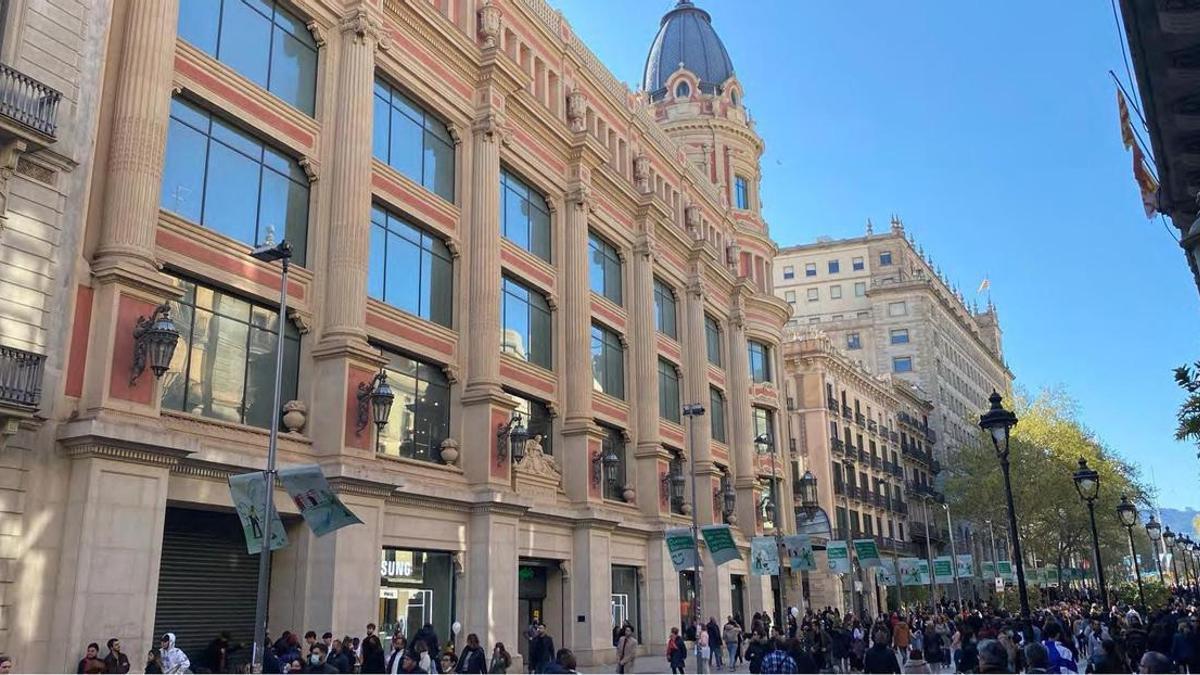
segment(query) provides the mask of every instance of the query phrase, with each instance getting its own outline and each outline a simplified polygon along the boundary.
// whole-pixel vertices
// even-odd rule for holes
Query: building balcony
[[[855,413],[854,420],[857,426],[862,427],[866,427],[866,417],[861,413]]]
[[[827,399],[827,408],[831,411],[836,414],[840,411],[840,407],[837,401],[833,399]]]
[[[871,460],[869,453],[865,450],[859,447],[858,451],[858,455],[860,463],[869,464]]]
[[[870,466],[874,469],[881,469],[882,463],[879,457],[872,455],[869,459]]]
[[[17,432],[21,421],[33,418],[40,404],[45,356],[10,347],[0,346],[0,450],[4,447],[8,438]]]
[[[854,414],[852,409],[850,406],[843,404],[842,407],[842,413],[843,417],[847,420],[853,420]]]
[[[45,145],[55,140],[57,130],[56,119],[61,93],[7,65],[0,63],[0,132],[37,145]]]
[[[889,429],[888,433],[891,441],[894,445],[895,444],[900,442],[900,436],[898,432]]]
[[[832,452],[839,453],[843,451],[844,447],[843,443],[840,439],[835,437],[830,437],[830,447]]]
[[[845,486],[843,483],[835,482],[833,486],[834,494],[840,496],[845,494]]]
[[[878,427],[877,423],[873,420],[867,420],[867,428],[870,433],[878,433]]]

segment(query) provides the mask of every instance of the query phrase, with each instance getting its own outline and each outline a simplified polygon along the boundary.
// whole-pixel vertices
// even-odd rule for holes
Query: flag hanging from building
[[[756,537],[751,540],[751,574],[757,576],[770,576],[780,573],[780,564],[778,546],[774,537]]]
[[[985,291],[990,289],[990,279],[986,276],[981,282],[977,290],[977,294]]]
[[[1117,94],[1121,134],[1123,145],[1128,151],[1136,145],[1127,102],[1122,91],[1118,87]]]
[[[228,481],[233,502],[244,530],[248,554],[253,555],[261,552],[264,526],[263,512],[266,500],[266,482],[264,472],[259,471],[231,476]],[[270,515],[271,521],[271,537],[270,550],[274,551],[287,546],[288,540],[277,510],[272,506]]]
[[[816,570],[815,559],[810,538],[808,534],[785,535],[783,541],[790,563],[791,570],[799,571],[812,571]]]
[[[955,578],[955,569],[953,559],[949,556],[940,556],[934,558],[934,572],[935,580],[938,584],[949,583],[953,582]]]
[[[1132,152],[1133,158],[1133,168],[1135,179],[1138,185],[1145,213],[1147,218],[1152,218],[1157,211],[1157,196],[1159,185],[1147,167],[1144,155],[1139,147],[1135,144]]]
[[[826,549],[827,559],[827,563],[829,571],[834,574],[845,574],[849,573],[851,569],[848,547],[846,541],[828,541]]]
[[[740,560],[741,556],[735,542],[729,525],[713,525],[700,528],[701,534],[716,566],[735,560]]]
[[[959,579],[968,579],[974,576],[973,572],[974,564],[972,554],[958,554],[956,561],[956,573]]]
[[[916,558],[901,558],[899,561],[898,572],[901,585],[914,586],[922,583],[921,569],[920,560]]]
[[[867,539],[857,539],[853,540],[854,549],[859,561],[860,565],[865,568],[876,567],[880,564],[881,557],[876,542],[872,537]]]
[[[888,586],[896,586],[898,582],[896,567],[896,562],[892,559],[882,559],[880,565],[875,571],[876,579],[881,585]]]
[[[282,469],[278,472],[280,480],[298,508],[302,516],[315,535],[319,537],[349,525],[363,523],[342,502],[330,487],[319,465],[312,464]]]
[[[697,560],[695,543],[690,528],[673,528],[665,531],[664,539],[672,562],[677,572],[694,568]]]

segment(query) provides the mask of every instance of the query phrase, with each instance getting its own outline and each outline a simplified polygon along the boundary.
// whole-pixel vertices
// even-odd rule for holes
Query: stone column
[[[562,322],[564,334],[565,356],[562,362],[565,380],[563,403],[565,412],[563,430],[564,446],[561,458],[573,458],[564,462],[564,488],[572,501],[582,502],[588,500],[591,469],[590,460],[589,435],[594,435],[595,427],[592,421],[592,384],[590,338],[591,314],[591,295],[588,271],[588,232],[589,192],[586,184],[580,183],[567,196],[562,225],[563,241],[563,283]]]
[[[757,476],[755,449],[753,445],[749,390],[750,384],[749,367],[744,313],[739,300],[731,313],[727,331],[729,346],[727,373],[730,432],[728,444],[731,450],[737,495],[737,514],[740,526],[747,538],[755,536],[757,522],[754,483]]]
[[[170,105],[178,10],[178,0],[128,0],[125,11],[125,27],[113,113],[101,236],[92,271],[100,278],[115,274],[131,277],[152,288],[163,285],[165,281],[156,270],[155,239]]]
[[[655,530],[647,540],[647,566],[645,574],[646,582],[643,587],[644,624],[642,632],[642,641],[648,655],[664,654],[671,627],[681,627],[680,575],[675,569],[668,553],[663,534]],[[694,668],[693,652],[689,652],[688,666]]]
[[[328,257],[326,261],[326,290],[324,298],[322,343],[326,346],[361,344],[365,339],[366,283],[369,254],[371,184],[372,122],[375,51],[380,39],[379,24],[362,6],[342,17],[337,76],[337,98],[332,134],[336,138],[329,176],[330,221]]]
[[[613,654],[611,616],[612,575],[611,564],[611,524],[595,526],[583,525],[574,530],[572,574],[570,580],[573,616],[567,616],[571,623],[563,628],[571,632],[570,645],[582,665],[600,665],[613,662]]]
[[[522,635],[524,627],[519,620],[517,599],[519,550],[517,546],[521,509],[495,503],[484,503],[474,505],[468,526],[466,554],[466,610],[462,620],[463,634],[476,633],[482,644],[493,645],[498,641],[506,643],[514,660],[511,672],[524,672],[522,660],[527,657]],[[558,643],[562,636],[554,636]]]
[[[473,124],[472,145],[471,216],[468,237],[468,301],[470,305],[470,329],[467,338],[467,392],[498,388],[500,337],[499,313],[501,266],[499,253],[501,244],[499,204],[501,118],[497,111],[487,109]]]

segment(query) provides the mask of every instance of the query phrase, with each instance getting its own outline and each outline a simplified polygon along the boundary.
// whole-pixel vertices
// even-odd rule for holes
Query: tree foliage
[[[1072,561],[1092,561],[1093,553],[1088,508],[1077,492],[1072,477],[1081,457],[1100,475],[1100,490],[1095,508],[1102,560],[1111,583],[1124,567],[1123,561],[1129,553],[1128,535],[1115,512],[1122,493],[1144,509],[1149,503],[1149,490],[1139,477],[1138,469],[1111,451],[1078,420],[1076,402],[1060,389],[1046,389],[1033,398],[1018,396],[1011,404],[1020,421],[1013,431],[1010,446],[1011,481],[1018,527],[1026,563],[1053,564],[1060,568],[1072,566]],[[957,516],[975,522],[994,521],[997,533],[1007,532],[1007,512],[1001,467],[991,439],[981,432],[976,443],[956,451],[947,461],[946,492]],[[1134,528],[1136,546],[1145,561],[1150,559],[1150,544],[1143,528]]]
[[[1176,440],[1190,440],[1200,448],[1200,360],[1191,366],[1185,365],[1175,369],[1174,378],[1177,384],[1187,392],[1187,397],[1180,407],[1177,413],[1178,425],[1175,434]]]

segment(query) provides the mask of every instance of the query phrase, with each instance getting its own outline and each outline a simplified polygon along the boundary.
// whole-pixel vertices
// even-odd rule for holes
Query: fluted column
[[[468,295],[470,306],[469,333],[467,337],[467,392],[499,388],[499,352],[501,344],[499,318],[501,264],[500,259],[501,238],[499,217],[500,143],[502,127],[498,112],[487,110],[474,122],[472,141],[471,216],[468,251],[469,269]]]
[[[728,388],[730,432],[729,441],[734,467],[737,496],[737,513],[740,526],[747,536],[754,536],[756,525],[756,505],[754,497],[754,482],[757,475],[755,451],[753,445],[749,391],[750,381],[744,310],[738,305],[732,313],[729,324]]]
[[[705,336],[704,315],[705,288],[700,278],[694,275],[688,284],[684,306],[685,315],[684,348],[685,362],[684,403],[700,403],[707,410],[704,416],[696,420],[696,429],[689,430],[689,438],[695,438],[695,447],[690,449],[702,478],[698,488],[698,513],[702,524],[721,522],[721,512],[714,508],[711,485],[711,477],[716,475],[712,462],[711,443],[711,416],[713,412],[710,405],[707,371],[708,365]]]
[[[178,0],[128,0],[125,16],[126,20],[113,116],[101,237],[97,251],[95,270],[98,275],[121,268],[156,281],[155,239],[170,105]]]
[[[329,250],[326,266],[326,289],[322,340],[327,343],[358,344],[365,342],[366,280],[369,255],[373,88],[376,47],[380,41],[379,24],[361,7],[346,15],[340,23],[341,35],[338,63],[338,87],[332,136],[337,139],[329,179],[330,211]]]
[[[635,417],[636,422],[638,455],[642,456],[646,450],[656,451],[659,445],[659,408],[657,362],[657,342],[654,325],[653,280],[654,241],[649,235],[643,234],[635,246],[631,262],[628,323],[629,331],[628,343],[632,346],[630,381],[626,388],[629,392],[636,389]]]
[[[592,385],[590,339],[590,293],[588,251],[588,190],[582,184],[568,195],[562,230],[564,243],[563,284],[564,289],[563,316],[565,351],[564,367],[566,384],[563,400],[565,412],[565,427],[576,428],[590,424],[592,413]]]

